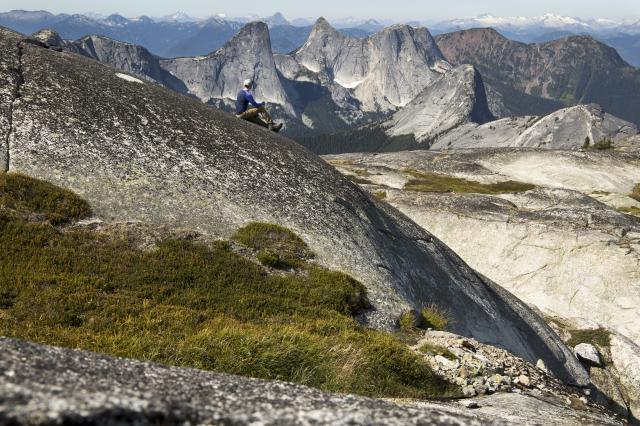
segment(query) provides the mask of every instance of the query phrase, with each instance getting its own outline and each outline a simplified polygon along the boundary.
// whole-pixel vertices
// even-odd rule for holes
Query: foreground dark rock
[[[27,174],[71,189],[90,202],[93,210],[101,219],[122,221],[135,220],[171,227],[193,229],[207,236],[226,238],[249,221],[273,222],[292,229],[305,240],[323,265],[346,272],[366,285],[373,308],[361,321],[379,329],[393,329],[401,312],[435,304],[451,312],[453,332],[506,348],[532,363],[542,358],[557,378],[585,385],[588,375],[572,354],[547,325],[523,303],[487,279],[480,277],[438,240],[391,207],[373,199],[330,166],[293,142],[193,100],[77,55],[21,43],[22,37],[14,32],[1,31],[2,68],[19,67],[22,80],[19,97],[13,97],[11,120],[13,124],[4,152],[9,159],[5,170]]]
[[[495,406],[485,399],[481,399],[480,405],[490,407],[487,414],[473,413],[457,403],[411,403],[415,408],[404,407],[385,401],[346,395],[329,394],[302,386],[280,382],[271,382],[191,369],[161,366],[137,361],[113,358],[87,352],[43,346],[11,339],[0,338],[0,424],[99,424],[104,425],[127,424],[165,424],[294,425],[298,424],[365,425],[455,425],[522,424],[517,415],[518,409],[537,421],[552,421],[562,425],[591,424],[621,424],[608,415],[574,410],[537,399],[520,395],[498,398]]]
[[[302,386],[280,382],[270,382],[190,369],[165,367],[136,361],[112,358],[87,352],[47,347],[0,337],[1,354],[0,359],[0,423],[29,424],[222,424],[240,425],[258,423],[267,425],[318,424],[410,424],[445,425],[479,424],[464,416],[452,416],[433,410],[411,410],[378,400],[349,396],[332,395]]]

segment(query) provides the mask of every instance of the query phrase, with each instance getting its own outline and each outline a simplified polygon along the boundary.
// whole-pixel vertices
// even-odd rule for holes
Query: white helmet
[[[251,79],[246,79],[244,82],[244,87],[249,87],[253,85],[253,80]]]

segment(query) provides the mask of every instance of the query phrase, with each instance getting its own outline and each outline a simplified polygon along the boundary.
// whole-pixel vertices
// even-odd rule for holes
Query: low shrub
[[[637,184],[636,184],[632,191],[632,192],[630,195],[630,197],[638,201],[640,201],[640,183],[639,183]]]
[[[387,197],[387,192],[385,191],[378,191],[374,193],[374,196],[380,200],[385,200]]]
[[[264,264],[275,268],[286,269],[296,267],[315,256],[308,247],[306,243],[290,230],[284,227],[273,224],[257,222],[253,222],[241,228],[233,235],[232,239],[243,245],[256,251],[258,259]]]
[[[86,201],[69,191],[47,182],[16,173],[0,173],[0,208],[9,209],[22,216],[29,215],[42,218],[56,224],[82,219],[91,215],[91,210],[89,205]]]
[[[435,330],[442,331],[446,329],[450,322],[450,313],[446,310],[434,304],[432,304],[427,307],[422,309],[421,314],[422,328],[431,328]]]

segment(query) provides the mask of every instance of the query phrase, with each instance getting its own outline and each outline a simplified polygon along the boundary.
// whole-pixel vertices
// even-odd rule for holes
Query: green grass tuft
[[[610,150],[614,149],[614,142],[611,138],[607,137],[605,137],[588,148],[591,148],[589,149],[602,150]]]
[[[238,230],[234,235],[232,239],[245,246],[257,251],[257,258],[265,265],[281,269],[287,269],[299,266],[306,261],[314,257],[314,255],[310,250],[305,242],[289,229],[278,225],[258,222],[252,222]]]
[[[401,314],[398,320],[398,326],[401,332],[409,334],[417,331],[419,323],[419,320],[414,312],[410,311],[406,311]]]
[[[456,356],[447,348],[439,345],[429,344],[431,343],[425,343],[418,348],[419,351],[426,354],[439,355],[444,357],[450,360],[457,360]]]
[[[378,191],[374,193],[374,196],[380,200],[385,200],[387,197],[387,192],[385,191]]]
[[[485,184],[464,179],[433,173],[426,173],[413,170],[404,170],[415,178],[405,184],[404,189],[410,191],[444,193],[465,193],[496,194],[522,192],[528,191],[534,189],[536,185],[514,181],[508,181],[490,184]]]
[[[0,208],[14,210],[19,216],[33,216],[37,219],[43,219],[55,224],[59,224],[81,219],[91,215],[91,209],[87,202],[73,193],[47,182],[16,173],[0,173]]]
[[[435,330],[442,331],[446,329],[449,324],[451,316],[449,312],[442,308],[434,304],[422,309],[421,314],[421,328],[431,328]]]
[[[567,342],[567,346],[574,347],[581,343],[588,343],[604,347],[610,346],[610,340],[611,334],[608,330],[601,328],[597,329],[572,329],[568,330],[571,336]]]
[[[237,254],[225,242],[208,246],[185,240],[164,240],[152,251],[142,251],[126,241],[86,231],[70,230],[62,232],[47,222],[28,222],[20,217],[0,213],[0,327],[0,335],[60,346],[84,349],[112,355],[262,378],[292,381],[326,390],[379,397],[422,398],[456,394],[458,390],[434,375],[426,362],[390,334],[362,328],[352,317],[368,306],[364,286],[347,275],[302,262],[311,255],[305,244],[291,232],[275,225],[253,224],[237,232],[237,238],[256,250],[280,250],[294,257],[304,269],[304,273],[271,275],[261,266]]]

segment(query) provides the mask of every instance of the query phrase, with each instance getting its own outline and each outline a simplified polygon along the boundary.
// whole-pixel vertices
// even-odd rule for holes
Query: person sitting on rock
[[[279,132],[283,125],[282,123],[276,124],[265,108],[265,102],[257,103],[254,98],[251,90],[253,86],[253,80],[248,79],[244,81],[244,88],[237,94],[236,115],[237,117],[257,124],[267,128],[275,132]],[[249,108],[250,104],[253,108]]]

